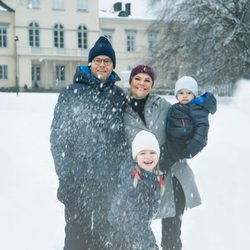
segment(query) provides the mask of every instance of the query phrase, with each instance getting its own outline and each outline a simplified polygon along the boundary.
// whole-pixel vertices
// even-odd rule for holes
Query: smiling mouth
[[[145,88],[141,87],[137,87],[137,90],[144,91],[145,91]]]
[[[151,161],[144,161],[144,164],[149,165],[153,163],[152,159]]]

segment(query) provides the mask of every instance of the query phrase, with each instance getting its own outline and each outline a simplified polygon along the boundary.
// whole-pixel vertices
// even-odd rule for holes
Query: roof
[[[123,19],[138,20],[153,20],[157,19],[152,16],[150,15],[139,16],[133,15],[123,16],[119,16],[119,13],[121,12],[113,12],[104,10],[100,10],[99,13],[99,18],[119,19]]]
[[[99,5],[99,18],[108,19],[130,20],[143,21],[148,20],[148,21],[157,19],[153,12],[152,8],[148,8],[148,6],[147,1],[143,0],[132,1],[126,0],[121,0],[118,2],[112,4],[112,0],[99,0],[100,4]],[[118,6],[114,6],[117,5],[118,3]]]
[[[2,1],[0,1],[0,11],[4,11],[8,12],[6,11],[11,12],[15,12],[15,10],[11,8]]]

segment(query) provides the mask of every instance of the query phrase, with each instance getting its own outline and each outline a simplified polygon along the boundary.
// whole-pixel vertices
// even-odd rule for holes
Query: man
[[[51,149],[55,165],[55,169],[59,179],[58,198],[65,206],[65,218],[66,222],[65,233],[65,243],[64,250],[94,250],[103,249],[106,242],[105,234],[109,231],[109,225],[107,219],[107,213],[109,209],[111,201],[111,196],[117,183],[118,166],[124,155],[126,150],[123,127],[123,115],[126,99],[124,92],[118,87],[114,83],[120,79],[117,74],[113,71],[116,65],[116,58],[115,53],[109,41],[104,37],[100,37],[90,51],[88,59],[88,66],[78,66],[74,78],[74,83],[61,92],[55,108],[50,137]]]

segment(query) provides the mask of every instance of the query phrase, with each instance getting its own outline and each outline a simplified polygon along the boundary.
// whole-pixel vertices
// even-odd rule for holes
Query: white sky
[[[13,93],[0,93],[0,195],[1,199],[0,214],[0,249],[7,250],[62,250],[64,238],[64,212],[62,204],[56,199],[56,192],[58,184],[50,151],[49,136],[54,107],[59,94],[32,93],[20,93],[18,97]],[[250,108],[248,104],[250,89],[250,81],[244,81],[241,85],[234,98],[218,98],[218,111],[210,119],[210,126],[208,144],[206,148],[193,159],[189,163],[194,172],[203,201],[202,205],[186,212],[183,217],[182,238],[185,250],[237,250],[249,249],[250,243],[249,233],[250,229],[250,206],[249,195],[250,185],[249,178],[250,174],[249,159],[250,145],[249,141],[250,135]],[[159,242],[160,240],[160,221],[154,221],[153,229]],[[166,99],[172,102],[176,99],[166,96]]]

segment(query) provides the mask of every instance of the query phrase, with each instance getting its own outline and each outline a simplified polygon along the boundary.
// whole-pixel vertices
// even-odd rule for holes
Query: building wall
[[[15,86],[15,75],[17,75],[19,85],[22,89],[25,85],[29,88],[34,87],[37,82],[32,81],[32,67],[40,67],[40,80],[37,86],[45,88],[60,88],[72,83],[73,76],[77,65],[87,63],[88,53],[95,42],[105,29],[111,29],[114,31],[113,36],[113,46],[116,52],[117,62],[117,66],[115,70],[122,79],[120,86],[128,86],[127,76],[128,70],[138,63],[144,63],[147,53],[148,41],[146,29],[153,20],[134,18],[132,16],[124,17],[118,17],[118,12],[106,17],[99,16],[98,0],[88,0],[88,11],[78,11],[76,7],[76,0],[68,1],[64,1],[64,10],[54,10],[52,4],[53,1],[49,0],[40,1],[40,8],[36,9],[28,8],[26,1],[9,0],[5,3],[15,10],[14,21],[13,18],[6,21],[12,24],[9,37],[10,43],[10,49],[4,49],[6,56],[5,60],[9,65],[9,78],[6,83],[0,82],[0,86]],[[33,48],[29,46],[29,40],[28,25],[34,21],[39,25],[40,31],[40,48]],[[77,34],[76,30],[79,25],[86,25],[88,32],[88,49],[77,49]],[[53,28],[56,23],[62,24],[64,28],[64,48],[60,49],[54,47],[54,37]],[[136,30],[136,48],[135,52],[126,52],[126,30]],[[57,80],[55,71],[56,65],[65,65],[66,79],[62,82]],[[15,43],[13,37],[18,36],[16,44],[17,55],[15,57]],[[15,71],[15,63],[19,69]],[[0,21],[2,23],[2,14]]]
[[[152,20],[144,19],[137,19],[130,17],[119,17],[115,17],[107,18],[100,18],[100,26],[101,32],[104,30],[113,30],[113,46],[116,52],[117,59],[117,63],[116,70],[121,78],[121,82],[117,84],[123,87],[128,87],[127,71],[136,65],[140,63],[147,63],[148,42],[147,29],[150,24],[151,24]],[[136,31],[135,42],[135,52],[128,52],[126,49],[126,30],[132,30]]]
[[[14,29],[14,12],[0,11],[0,24],[7,25],[8,27],[8,39],[7,44],[8,42],[7,48],[1,48],[0,46],[0,65],[8,65],[8,78],[9,79],[5,80],[0,79],[0,87],[6,87],[15,86],[16,73],[16,67],[15,63],[16,59],[15,52]]]

